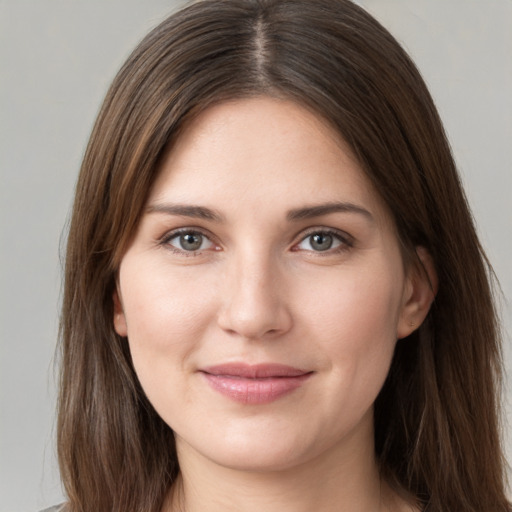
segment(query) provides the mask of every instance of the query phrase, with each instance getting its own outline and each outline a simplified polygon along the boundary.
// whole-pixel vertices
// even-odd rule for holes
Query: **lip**
[[[252,365],[240,363],[229,363],[220,365],[203,368],[199,370],[212,389],[236,402],[244,404],[264,404],[272,402],[298,389],[314,373],[285,365],[271,363]]]

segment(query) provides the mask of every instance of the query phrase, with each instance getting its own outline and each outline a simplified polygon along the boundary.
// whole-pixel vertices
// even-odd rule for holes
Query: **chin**
[[[213,430],[214,436],[189,436],[185,440],[177,438],[178,455],[188,456],[192,450],[199,458],[205,458],[219,466],[239,471],[261,473],[267,473],[290,470],[312,461],[324,454],[336,451],[337,440],[324,435],[318,434],[317,429],[310,430],[304,425],[298,430],[296,421],[291,425],[281,422],[274,423],[271,429],[259,422],[248,427],[247,423],[243,429],[227,425],[224,429]],[[223,432],[222,438],[218,435]]]
[[[296,450],[292,450],[287,447],[279,447],[269,446],[268,443],[263,447],[256,447],[248,446],[235,448],[231,446],[224,452],[217,451],[211,454],[211,460],[221,466],[237,471],[261,473],[268,473],[289,470],[299,465],[308,458],[306,455]]]

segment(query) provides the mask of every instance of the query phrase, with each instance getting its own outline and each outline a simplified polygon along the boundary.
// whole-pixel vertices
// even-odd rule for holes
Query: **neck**
[[[372,442],[352,442],[325,452],[299,464],[284,469],[268,471],[225,467],[204,457],[181,440],[177,439],[181,473],[170,494],[165,511],[180,512],[288,512],[308,512],[312,510],[319,512],[384,512],[390,499],[389,489],[381,484]],[[403,510],[398,506],[394,506],[392,510]],[[373,437],[371,427],[369,433]]]

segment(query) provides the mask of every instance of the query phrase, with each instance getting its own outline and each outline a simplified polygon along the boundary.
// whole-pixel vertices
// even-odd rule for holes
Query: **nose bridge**
[[[247,247],[240,249],[230,263],[226,278],[224,290],[225,299],[219,317],[219,323],[223,329],[247,339],[256,339],[285,332],[291,327],[291,319],[286,301],[286,291],[283,287],[282,271],[278,259],[269,251]]]

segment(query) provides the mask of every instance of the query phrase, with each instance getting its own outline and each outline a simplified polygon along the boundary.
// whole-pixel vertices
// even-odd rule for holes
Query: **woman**
[[[68,244],[62,324],[62,370],[58,436],[60,465],[71,511],[343,510],[348,511],[510,511],[504,492],[503,456],[500,449],[497,412],[500,369],[500,344],[490,285],[491,272],[477,238],[439,117],[417,70],[390,34],[360,8],[345,0],[200,1],[169,18],[145,38],[117,75],[97,120],[81,169]]]

